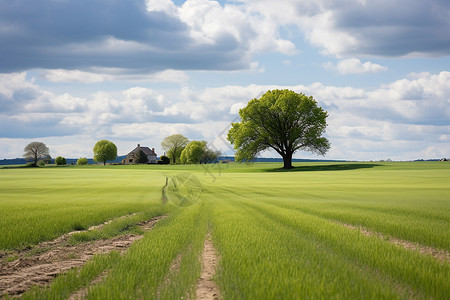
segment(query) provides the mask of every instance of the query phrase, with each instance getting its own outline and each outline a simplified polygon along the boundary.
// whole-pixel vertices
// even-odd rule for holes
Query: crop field
[[[324,163],[297,163],[292,171],[284,171],[275,163],[178,166],[149,165],[137,166],[75,166],[34,168],[0,169],[0,298],[18,296],[29,299],[317,299],[448,299],[450,293],[450,164],[446,162],[376,162],[370,163],[328,162]],[[73,263],[48,275],[46,279],[27,282],[32,263],[46,259],[47,265],[65,260]],[[105,248],[109,240],[112,251],[96,251]],[[80,253],[89,248],[85,257]]]

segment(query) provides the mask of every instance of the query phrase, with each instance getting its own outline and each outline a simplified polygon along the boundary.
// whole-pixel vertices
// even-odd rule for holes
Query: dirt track
[[[450,252],[441,249],[437,249],[432,247],[420,245],[420,244],[395,238],[390,237],[388,238],[382,234],[378,232],[371,231],[364,227],[360,226],[356,226],[348,224],[337,222],[340,224],[348,228],[355,230],[359,230],[363,234],[367,236],[376,236],[384,240],[388,240],[389,242],[406,249],[413,250],[417,251],[423,254],[430,255],[436,259],[443,262],[450,262]]]
[[[13,261],[8,263],[4,258],[0,260],[0,297],[7,295],[14,296],[20,295],[28,290],[34,285],[43,285],[47,284],[57,275],[75,267],[81,266],[95,254],[108,253],[114,250],[124,253],[133,242],[143,237],[142,235],[127,234],[109,239],[74,245],[66,245],[71,233],[62,236],[52,241],[42,243],[30,250],[7,254],[18,258]],[[156,224],[155,223],[166,216],[160,216],[136,224],[146,231],[150,229]],[[101,225],[94,228],[101,228]]]
[[[206,237],[202,254],[202,272],[200,277],[197,283],[196,295],[196,299],[207,300],[220,299],[220,294],[219,289],[213,279],[215,273],[218,260],[211,238],[210,233]]]

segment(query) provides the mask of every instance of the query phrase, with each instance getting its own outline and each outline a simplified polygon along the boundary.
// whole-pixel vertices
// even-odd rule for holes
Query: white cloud
[[[118,81],[147,82],[164,82],[183,83],[188,81],[189,77],[184,71],[174,70],[167,70],[146,74],[140,74],[128,73],[127,70],[114,68],[92,68],[91,71],[71,70],[56,69],[50,70],[42,70],[39,75],[50,82],[58,83],[61,82],[93,83]]]
[[[278,1],[264,0],[240,0],[239,2],[245,3],[249,11],[261,14],[266,20],[270,20],[279,26],[294,25],[303,31],[308,41],[313,45],[322,49],[323,53],[340,57],[371,56],[391,57],[396,56],[442,56],[449,55],[450,43],[450,33],[448,29],[450,25],[450,2],[438,0],[422,1],[412,1],[406,0],[390,1],[386,0],[376,1],[334,0],[282,0]]]
[[[382,72],[387,70],[387,67],[367,61],[363,63],[359,59],[355,58],[349,58],[351,59],[340,60],[335,66],[331,63],[325,64],[325,68],[331,70],[335,70],[342,74],[354,74],[375,73]]]
[[[10,72],[34,69],[60,69],[85,71],[91,67],[128,69],[136,73],[149,73],[171,69],[178,70],[195,69],[206,70],[241,69],[249,66],[248,47],[242,46],[230,32],[237,28],[221,21],[217,22],[208,18],[203,19],[208,23],[192,26],[181,20],[178,8],[174,10],[174,3],[149,1],[148,5],[142,0],[110,2],[106,4],[101,0],[93,0],[86,3],[46,0],[31,3],[21,0],[13,2],[0,0],[0,16],[3,28],[19,28],[17,34],[0,34],[0,43],[5,46],[0,49],[0,63],[4,72]],[[191,32],[199,32],[214,40],[210,44],[191,38]],[[224,13],[225,8],[219,6],[218,14]],[[48,16],[43,23],[42,15]]]
[[[164,12],[170,15],[175,15],[177,9],[173,2],[170,0],[146,0],[147,10],[150,12]]]
[[[58,83],[61,82],[72,82],[91,83],[95,83],[112,80],[110,76],[105,76],[104,74],[100,74],[78,70],[71,70],[56,69],[43,71],[42,72],[41,76],[50,82]]]
[[[169,96],[162,91],[147,88],[139,85],[116,92],[99,91],[87,97],[77,97],[68,93],[54,94],[34,84],[25,74],[3,75],[0,87],[0,107],[10,107],[8,111],[2,110],[0,121],[0,139],[6,141],[13,137],[23,142],[27,138],[41,138],[45,141],[51,141],[50,147],[58,146],[59,151],[70,149],[69,145],[74,145],[73,140],[82,136],[94,143],[96,139],[109,137],[125,148],[142,140],[146,144],[159,144],[162,138],[178,131],[192,139],[215,140],[236,117],[238,110],[253,98],[260,96],[269,89],[286,88],[313,96],[329,114],[327,135],[333,146],[326,158],[353,159],[403,159],[430,158],[427,154],[431,155],[448,156],[450,129],[450,71],[436,74],[424,73],[412,74],[406,78],[369,90],[346,87],[328,86],[322,83],[288,86],[268,85],[227,86],[212,88],[196,89],[186,86]],[[23,144],[14,148],[2,147],[6,157],[17,157],[22,153]],[[78,150],[65,155],[70,157],[82,155]],[[302,157],[314,157],[307,153],[298,153]],[[12,101],[16,107],[7,105]],[[55,137],[65,137],[60,141]]]
[[[253,56],[262,53],[275,52],[291,55],[299,52],[293,38],[287,32],[294,28],[301,31],[309,42],[327,54],[350,59],[339,62],[335,67],[338,71],[347,74],[385,71],[385,67],[371,62],[363,62],[351,57],[432,56],[445,56],[450,54],[450,3],[441,0],[419,1],[408,1],[296,0],[243,0],[222,2],[207,0],[187,0],[178,6],[169,0],[152,0],[108,2],[93,0],[88,3],[46,0],[30,3],[23,0],[12,1],[0,0],[1,11],[0,52],[0,63],[3,72],[14,72],[33,69],[43,69],[43,76],[53,82],[74,82],[93,83],[121,80],[139,80],[135,74],[144,74],[142,78],[151,82],[185,82],[188,76],[181,70],[231,70],[254,69]],[[38,16],[49,15],[43,23]]]
[[[165,70],[236,70],[249,68],[252,55],[256,53],[273,52],[292,54],[298,52],[293,42],[280,36],[278,20],[249,9],[243,4],[229,3],[222,5],[216,1],[202,0],[187,0],[180,7],[168,0],[158,0],[115,2],[105,3],[100,0],[93,0],[87,3],[45,0],[38,3],[29,3],[23,0],[19,0],[12,4],[8,1],[0,0],[0,6],[6,8],[0,12],[3,28],[16,28],[16,34],[0,34],[0,43],[5,46],[0,51],[0,61],[3,71],[9,72],[33,69],[56,70],[47,74],[49,80],[57,82],[63,80],[74,80],[78,82],[101,82],[110,80],[109,74],[90,74],[94,68],[113,69],[125,69],[140,74],[152,73]],[[37,16],[48,15],[44,22]],[[30,14],[24,15],[25,8]],[[24,55],[30,59],[24,60]]]
[[[206,0],[187,0],[178,10],[178,15],[181,20],[189,26],[192,37],[197,40],[204,43],[214,44],[221,40],[225,40],[231,37],[239,43],[243,49],[247,49],[250,53],[258,53],[268,51],[274,51],[286,54],[292,54],[296,53],[296,47],[291,41],[280,38],[278,34],[278,24],[256,12],[256,13],[242,5],[236,5],[228,4],[221,6],[219,2]]]
[[[248,103],[239,102],[234,104],[233,104],[230,109],[230,114],[238,115],[240,109],[244,108],[247,104]]]
[[[0,95],[9,99],[13,98],[15,92],[21,88],[24,89],[33,88],[35,87],[32,82],[28,81],[26,78],[27,72],[19,72],[21,73],[0,74]]]

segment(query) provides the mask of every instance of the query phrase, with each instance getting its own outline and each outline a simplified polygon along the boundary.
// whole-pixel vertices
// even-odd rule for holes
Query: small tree
[[[314,99],[303,94],[298,94],[289,90],[275,90],[266,92],[260,99],[252,99],[245,108],[240,109],[239,114],[242,122],[232,123],[232,127],[229,131],[227,138],[237,151],[235,157],[237,161],[250,161],[261,151],[271,148],[282,156],[285,169],[292,168],[292,156],[298,150],[309,151],[324,155],[330,147],[329,141],[322,135],[327,127],[326,119],[328,115],[326,111],[319,107]]]
[[[220,156],[220,152],[212,150],[213,149],[208,148],[206,141],[192,141],[188,143],[188,144],[182,152],[180,158],[181,163],[186,164],[210,163],[217,161],[218,156]]]
[[[115,144],[107,140],[99,140],[95,145],[93,149],[94,155],[94,161],[99,162],[103,162],[104,165],[106,165],[106,161],[110,161],[115,159],[117,156],[117,148]]]
[[[221,152],[220,151],[216,151],[207,147],[206,147],[202,160],[203,163],[214,163],[218,162],[218,159],[221,154]]]
[[[188,143],[189,141],[187,138],[180,134],[173,134],[173,135],[166,137],[161,143],[162,148],[165,150],[167,155],[170,159],[172,164],[176,164],[180,158],[182,152]]]
[[[77,161],[77,165],[87,165],[88,163],[88,161],[86,157],[82,157],[84,158],[79,158]]]
[[[187,144],[185,148],[182,152],[180,158],[181,163],[184,164],[196,164],[200,163],[204,154],[206,146],[206,141],[192,141]]]
[[[66,165],[66,159],[64,157],[60,156],[58,156],[55,160],[56,165]]]
[[[37,166],[37,162],[42,158],[50,157],[49,150],[49,149],[44,143],[40,142],[31,142],[24,148],[24,152],[25,152],[23,155],[25,159],[29,159],[33,161],[33,166]]]

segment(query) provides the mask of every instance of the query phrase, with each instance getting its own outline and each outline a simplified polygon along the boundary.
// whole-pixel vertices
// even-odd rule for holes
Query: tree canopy
[[[39,159],[44,158],[50,157],[49,150],[49,149],[44,143],[40,142],[31,142],[24,148],[24,152],[25,152],[23,155],[25,159],[28,159],[33,160],[33,165],[36,166]]]
[[[170,158],[172,164],[176,164],[179,160],[181,156],[181,154],[184,149],[189,142],[188,138],[187,138],[180,134],[174,134],[165,138],[161,143],[162,148],[166,151],[166,155]]]
[[[181,163],[185,164],[189,164],[208,163],[216,161],[220,153],[209,148],[206,141],[192,141],[187,144],[185,148],[182,152],[180,158]]]
[[[240,109],[239,114],[241,118],[241,122],[232,123],[227,138],[237,151],[235,155],[236,161],[252,161],[258,153],[271,148],[283,157],[284,169],[292,168],[292,156],[298,150],[310,151],[323,156],[330,147],[329,141],[322,135],[327,127],[326,119],[328,115],[326,111],[319,107],[313,97],[287,90],[270,90],[258,99],[252,99],[245,108]]]
[[[66,159],[64,157],[60,156],[58,156],[55,160],[55,164],[58,165],[66,165]]]
[[[99,162],[103,162],[105,166],[107,161],[109,161],[114,160],[117,156],[117,148],[115,144],[107,140],[99,140],[95,145],[93,149],[94,155],[94,161]]]
[[[88,163],[88,161],[86,157],[82,157],[84,158],[79,158],[77,161],[77,165],[87,165]]]

